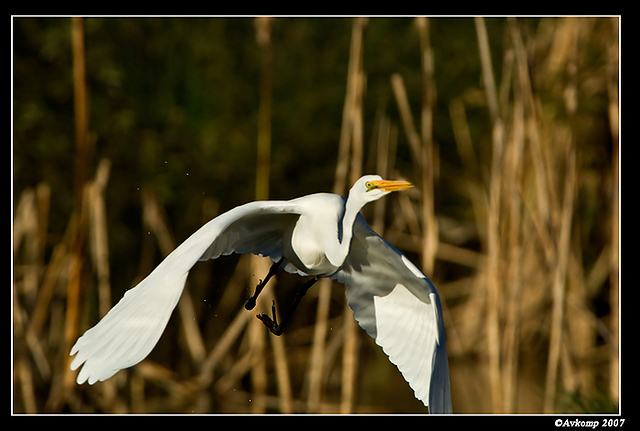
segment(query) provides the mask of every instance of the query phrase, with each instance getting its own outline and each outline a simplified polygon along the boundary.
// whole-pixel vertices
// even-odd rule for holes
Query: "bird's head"
[[[351,198],[356,198],[364,204],[375,201],[392,192],[411,188],[413,185],[406,181],[402,181],[385,180],[378,175],[365,175],[356,181],[350,191],[349,196]]]

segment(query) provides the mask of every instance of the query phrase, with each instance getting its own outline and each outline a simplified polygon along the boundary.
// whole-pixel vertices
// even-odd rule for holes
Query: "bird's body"
[[[316,211],[302,213],[301,208],[296,209],[301,213],[296,222],[291,236],[290,247],[285,245],[284,252],[285,259],[293,263],[297,268],[310,275],[327,275],[332,274],[339,268],[329,260],[322,244],[338,238],[338,225],[341,221],[341,213],[344,209],[344,198],[334,194],[320,193],[303,197],[293,201],[299,206],[316,208]],[[322,230],[314,229],[315,226],[324,226]]]
[[[269,257],[276,262],[274,272],[281,265],[287,272],[318,277],[331,277],[346,285],[347,300],[360,326],[380,345],[414,390],[415,396],[430,408],[430,412],[451,413],[448,364],[440,302],[434,286],[404,255],[371,230],[359,212],[364,205],[393,191],[410,187],[410,183],[386,181],[377,176],[365,176],[356,182],[347,199],[336,194],[318,193],[287,201],[269,201],[251,202],[228,211],[205,224],[172,252],[142,281],[125,295],[96,326],[88,330],[73,346],[71,354],[76,354],[71,366],[73,370],[85,363],[77,378],[79,384],[88,380],[90,384],[107,379],[121,369],[135,365],[147,356],[158,341],[180,296],[190,269],[199,260],[213,259],[233,253],[251,253]],[[260,319],[275,333],[276,321],[261,314]],[[261,282],[253,300],[263,286]],[[311,283],[304,288],[301,297]]]

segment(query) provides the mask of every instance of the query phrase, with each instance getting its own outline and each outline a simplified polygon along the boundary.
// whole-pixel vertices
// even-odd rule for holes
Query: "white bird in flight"
[[[383,180],[379,175],[366,175],[356,181],[347,198],[335,194],[318,193],[286,201],[255,201],[236,207],[206,223],[172,252],[139,284],[125,293],[123,297],[96,325],[85,332],[72,347],[70,355],[76,355],[71,364],[72,371],[84,364],[77,377],[77,383],[104,381],[120,370],[137,364],[149,354],[158,341],[181,295],[188,273],[195,263],[233,253],[250,253],[270,257],[274,263],[265,278],[256,288],[255,294],[246,301],[245,308],[252,309],[261,290],[281,265],[287,272],[314,277],[299,288],[293,306],[283,320],[278,324],[273,308],[273,318],[263,314],[257,316],[273,334],[280,335],[297,304],[314,282],[321,277],[330,277],[346,285],[346,297],[358,323],[382,348],[414,391],[415,397],[429,407],[430,413],[452,413],[448,362],[441,305],[435,288],[425,275],[400,252],[372,230],[359,212],[363,206],[392,192],[413,187],[409,182]]]

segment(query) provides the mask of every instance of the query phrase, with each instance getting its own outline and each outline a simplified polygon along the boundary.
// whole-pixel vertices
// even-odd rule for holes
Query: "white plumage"
[[[70,367],[74,370],[83,365],[77,377],[78,384],[102,381],[114,375],[118,370],[132,366],[143,360],[157,343],[179,299],[190,269],[199,260],[213,259],[233,253],[251,253],[269,257],[289,272],[317,277],[331,277],[346,285],[347,300],[359,324],[377,343],[397,366],[420,400],[434,413],[452,413],[449,374],[441,307],[437,292],[431,283],[408,259],[371,229],[359,212],[364,205],[394,191],[412,187],[408,182],[383,180],[378,176],[369,175],[358,180],[351,189],[348,199],[333,194],[321,193],[286,201],[252,202],[235,208],[206,223],[165,258],[144,280],[127,292],[97,325],[85,332],[72,347],[70,354],[75,356]],[[260,320],[272,320],[263,314]]]

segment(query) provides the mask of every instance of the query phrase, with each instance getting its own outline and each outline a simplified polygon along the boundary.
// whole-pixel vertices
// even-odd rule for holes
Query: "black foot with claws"
[[[277,323],[275,302],[274,300],[272,307],[272,313],[273,319],[264,313],[257,315],[257,318],[262,321],[264,325],[268,328],[270,332],[277,336],[282,335],[284,329],[283,325]]]

